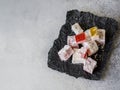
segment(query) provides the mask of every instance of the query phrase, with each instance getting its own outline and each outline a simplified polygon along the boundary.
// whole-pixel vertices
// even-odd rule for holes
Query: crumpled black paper
[[[102,74],[103,71],[110,54],[113,41],[113,37],[115,33],[118,29],[118,23],[114,19],[105,17],[100,17],[93,14],[89,12],[82,12],[84,11],[79,12],[78,10],[70,10],[72,11],[68,11],[66,17],[66,23],[62,26],[60,31],[59,34],[58,38],[54,41],[54,43],[52,47],[48,53],[48,67],[49,67],[55,70],[68,74],[77,78],[79,77],[83,77],[87,79],[95,80],[99,80],[101,78]],[[78,23],[79,23],[83,30],[89,29],[90,28],[94,26],[97,26],[98,28],[105,29],[106,31],[106,43],[104,48],[103,49],[99,49],[96,61],[97,61],[97,66],[94,70],[93,74],[90,74],[84,71],[83,68],[83,64],[73,64],[71,63],[72,57],[72,55],[67,62],[61,61],[58,55],[58,51],[62,48],[67,44],[67,36],[74,35],[76,34],[71,30],[71,25],[72,25],[77,22]],[[94,57],[95,55],[90,56],[94,59],[96,57]]]

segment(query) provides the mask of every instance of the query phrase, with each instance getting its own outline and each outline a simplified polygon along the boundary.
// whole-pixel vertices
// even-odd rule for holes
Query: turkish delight
[[[73,48],[79,48],[79,46],[76,41],[75,38],[75,36],[67,36],[67,44],[71,46]]]
[[[87,34],[88,35],[91,37],[97,34],[97,27],[93,27],[85,31]]]
[[[90,28],[90,35],[92,36],[96,35],[98,27],[97,29],[97,27],[94,27]]]
[[[75,23],[75,24],[71,26],[71,27],[75,34],[79,34],[83,32],[83,30],[78,23]]]
[[[95,41],[99,44],[104,46],[105,42],[105,30],[103,29],[98,29],[97,27],[93,27],[85,31],[87,38],[88,39],[90,40],[91,39]]]
[[[84,63],[87,57],[87,49],[84,47],[83,47],[79,49],[74,49],[74,52],[72,58],[72,63],[75,64]]]
[[[84,32],[83,33],[76,35],[75,38],[76,42],[79,44],[83,43],[86,39],[86,36]]]
[[[89,57],[88,57],[87,61],[86,59],[83,66],[83,70],[91,74],[92,74],[95,67],[96,67],[97,63],[96,61]]]
[[[84,43],[82,45],[86,48],[88,48],[88,56],[90,56],[97,52],[98,51],[98,47],[96,42],[91,40],[91,41],[82,42]]]
[[[73,47],[78,47],[78,43],[79,44],[83,43],[86,39],[86,36],[84,32],[83,33],[76,35],[72,36],[68,36],[67,39],[67,44]]]
[[[105,44],[105,30],[103,29],[98,29],[97,32],[98,37],[99,35],[99,39],[97,40],[100,44],[104,46]]]
[[[90,35],[89,30],[87,30],[85,31],[86,41],[88,41],[92,40]]]
[[[68,45],[66,45],[58,52],[59,58],[60,56],[61,61],[65,61],[68,60],[73,53],[73,52],[72,48]]]

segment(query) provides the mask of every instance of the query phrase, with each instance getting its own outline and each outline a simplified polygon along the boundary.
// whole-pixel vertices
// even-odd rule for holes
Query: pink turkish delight
[[[76,41],[75,38],[75,36],[68,36],[67,39],[67,44],[71,46],[73,48],[79,48],[79,46]]]
[[[73,52],[72,48],[68,45],[66,45],[58,52],[59,58],[60,56],[61,61],[65,61],[68,60],[73,53]]]
[[[92,74],[95,67],[96,67],[97,63],[96,61],[89,57],[88,57],[87,61],[86,59],[83,66],[83,70],[91,74]]]

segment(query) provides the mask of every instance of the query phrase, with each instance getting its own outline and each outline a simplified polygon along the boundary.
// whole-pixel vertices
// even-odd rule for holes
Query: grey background
[[[119,56],[120,50],[120,44],[119,46],[120,39],[119,34],[120,36],[120,32],[117,32],[117,35],[115,39],[115,43],[113,49],[110,59],[107,65],[105,76],[99,81],[93,81],[81,78],[76,79],[76,78],[66,75],[66,74],[55,71],[47,67],[47,54],[49,50],[53,43],[54,39],[56,39],[59,33],[60,27],[65,23],[66,13],[69,10],[73,9],[77,9],[81,11],[89,11],[97,15],[102,16],[112,17],[118,21],[120,26],[120,0],[0,0],[0,90],[120,90],[120,54]]]

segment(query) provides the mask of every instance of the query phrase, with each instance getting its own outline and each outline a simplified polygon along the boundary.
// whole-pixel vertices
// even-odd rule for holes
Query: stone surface
[[[120,0],[73,0],[59,0],[6,0],[0,0],[0,90],[53,90],[57,88],[57,90],[119,90],[120,76],[120,54],[119,56],[120,50],[120,32],[118,32],[114,42],[115,42],[108,65],[106,69],[105,75],[103,79],[99,81],[93,81],[80,78],[77,79],[62,73],[54,71],[47,67],[47,55],[48,51],[52,45],[54,40],[58,35],[60,27],[65,23],[65,16],[67,11],[73,9],[77,9],[83,11],[89,11],[97,15],[110,17],[115,18],[119,23],[119,27],[120,25],[120,9],[119,11],[120,5]]]

